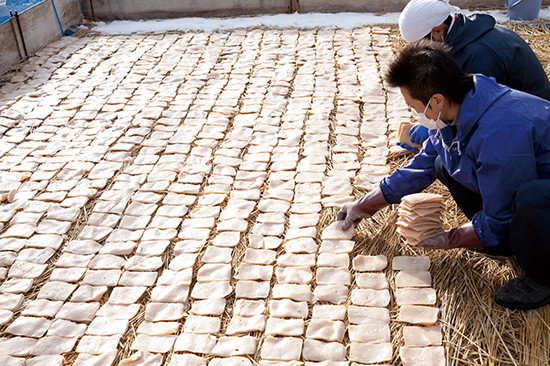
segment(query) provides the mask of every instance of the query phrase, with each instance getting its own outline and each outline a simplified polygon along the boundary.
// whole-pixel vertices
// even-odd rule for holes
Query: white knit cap
[[[433,28],[442,24],[450,14],[452,9],[459,9],[450,5],[448,0],[411,0],[405,7],[401,13],[398,21],[401,34],[404,39],[408,42],[414,42],[424,37],[430,33]]]

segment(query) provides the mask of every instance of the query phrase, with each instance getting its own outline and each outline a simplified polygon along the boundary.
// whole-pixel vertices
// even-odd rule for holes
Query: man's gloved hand
[[[418,152],[419,150],[418,148],[409,146],[409,145],[403,143],[397,142],[396,145],[408,150],[415,152]]]
[[[343,220],[342,229],[344,232],[353,225],[356,227],[363,218],[369,218],[380,209],[388,205],[379,187],[378,187],[364,197],[351,203],[347,203],[343,205],[337,216],[337,220],[339,221]]]
[[[411,128],[409,132],[411,142],[421,145],[422,145],[424,141],[428,138],[429,134],[429,129],[419,124],[417,124]]]
[[[482,249],[480,242],[475,230],[470,222],[462,226],[425,239],[416,246],[428,249],[444,249],[463,248]]]
[[[450,231],[445,231],[445,232],[429,237],[421,241],[417,246],[422,247],[426,249],[450,249],[450,239],[449,237]]]

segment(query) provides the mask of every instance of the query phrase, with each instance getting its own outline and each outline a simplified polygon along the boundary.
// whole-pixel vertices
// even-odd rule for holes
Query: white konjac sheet
[[[397,256],[393,258],[392,265],[392,269],[396,271],[428,271],[430,267],[430,257],[414,256]]]
[[[412,324],[431,325],[435,324],[437,321],[439,313],[439,309],[436,307],[417,305],[402,305],[399,311],[398,320],[403,322]]]
[[[353,268],[357,271],[361,272],[368,271],[380,271],[384,270],[387,266],[387,259],[385,255],[370,256],[358,255],[353,260]]]

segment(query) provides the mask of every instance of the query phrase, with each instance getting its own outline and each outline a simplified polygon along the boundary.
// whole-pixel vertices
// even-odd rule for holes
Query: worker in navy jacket
[[[444,42],[451,47],[451,54],[466,73],[479,73],[496,78],[497,82],[528,93],[550,100],[550,83],[544,70],[535,54],[526,42],[517,34],[508,28],[497,24],[492,16],[485,14],[473,14],[468,16],[460,13],[452,13],[453,8],[447,1],[437,0],[412,0],[407,5],[399,17],[399,25],[402,36],[409,43],[425,37]],[[411,141],[420,145],[426,139],[428,134],[426,129],[416,125],[410,133]],[[401,145],[412,150],[416,150],[409,147]]]
[[[429,127],[429,136],[420,151],[410,163],[382,180],[379,187],[361,199],[343,206],[337,218],[343,220],[344,230],[388,204],[399,203],[403,196],[421,191],[438,179],[447,186],[458,205],[471,221],[462,226],[424,240],[418,246],[435,249],[472,248],[492,254],[515,255],[524,271],[522,275],[506,283],[497,291],[495,299],[499,304],[514,309],[532,309],[550,303],[550,268],[547,264],[550,252],[550,101],[499,84],[493,79],[480,74],[465,74],[450,54],[449,47],[440,42],[421,40],[405,47],[387,70],[386,80],[390,86],[399,87],[406,103],[419,114],[420,123]]]

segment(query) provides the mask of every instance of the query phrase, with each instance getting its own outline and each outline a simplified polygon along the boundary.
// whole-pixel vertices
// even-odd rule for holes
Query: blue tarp
[[[10,11],[14,12],[15,10],[19,13],[40,2],[44,0],[0,0],[0,23],[7,21],[10,17]]]

